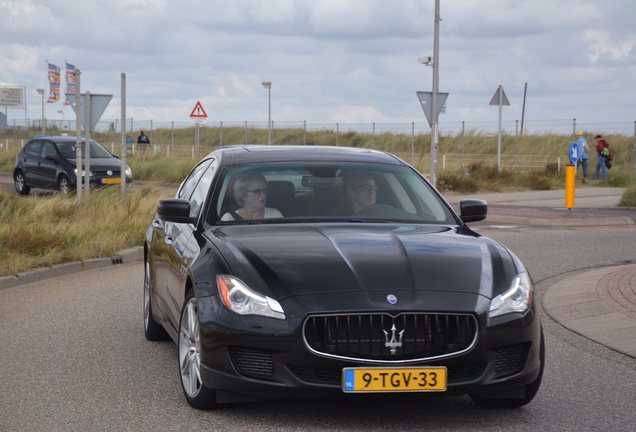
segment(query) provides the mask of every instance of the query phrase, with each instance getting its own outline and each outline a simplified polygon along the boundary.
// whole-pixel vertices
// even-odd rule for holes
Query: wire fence
[[[621,137],[625,143],[622,158],[636,173],[636,122],[581,123],[572,119],[531,121],[525,123],[522,131],[518,121],[501,122],[501,130],[498,122],[478,122],[440,123],[440,146],[439,161],[440,169],[452,169],[478,162],[496,165],[500,163],[502,168],[525,169],[545,168],[547,164],[555,164],[559,170],[569,162],[566,151],[549,154],[539,149],[522,149],[517,142],[528,136],[552,136],[565,137],[565,147],[576,130],[582,130],[590,139],[597,134]],[[271,123],[272,144],[328,145],[379,148],[391,152],[412,164],[426,167],[430,160],[430,129],[428,123],[368,123],[344,124],[338,123],[276,122]],[[222,145],[237,144],[267,144],[269,131],[267,122],[252,121],[232,122],[203,122],[196,126],[191,122],[155,122],[151,120],[136,120],[126,119],[126,152],[135,155],[147,152],[173,157],[186,157],[197,159]],[[75,135],[75,120],[50,120],[43,126],[41,120],[15,119],[0,130],[0,150],[17,151],[27,140],[40,133],[55,135],[64,134]],[[117,154],[122,150],[121,124],[116,120],[98,122],[93,136]],[[143,129],[153,144],[149,147],[136,145],[134,138]],[[479,153],[473,152],[475,137],[488,138],[493,146],[480,146]],[[493,147],[501,135],[505,139],[507,149],[503,154]]]

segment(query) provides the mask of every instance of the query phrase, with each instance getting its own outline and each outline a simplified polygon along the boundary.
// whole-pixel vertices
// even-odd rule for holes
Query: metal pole
[[[433,72],[431,113],[432,117],[431,134],[431,143],[430,180],[435,188],[437,180],[437,174],[438,138],[438,134],[437,95],[439,87],[439,57],[439,33],[440,11],[440,0],[435,0],[435,6],[434,29],[434,41],[433,64],[432,63]]]
[[[220,137],[220,141],[219,145],[222,146],[223,146],[223,123],[224,122],[220,121],[220,132],[219,130]]]
[[[85,94],[86,103],[85,124],[85,142],[84,146],[85,160],[85,183],[84,181],[86,199],[88,198],[90,185],[90,175],[91,171],[90,164],[90,152],[91,130],[91,121],[90,108],[91,104],[90,99],[90,93],[88,90]]]
[[[498,142],[497,163],[498,173],[500,173],[501,157],[501,140],[502,118],[502,114],[503,94],[503,90],[500,85],[498,91],[499,95],[499,99],[498,103],[499,107],[499,112],[498,135]]]
[[[523,104],[522,107],[521,126],[520,132],[522,136],[523,134],[523,130],[525,114],[526,97],[527,91],[527,81],[524,86]]]
[[[201,124],[197,121],[195,124],[195,153],[196,159],[199,159],[200,157],[200,152],[199,133],[199,124]]]
[[[515,123],[515,159],[514,168],[516,171],[517,167],[517,155],[519,131],[518,126],[518,120],[516,120]]]
[[[632,172],[635,173],[636,173],[636,120],[634,123],[634,137],[632,153]]]
[[[77,202],[78,206],[81,205],[82,199],[82,184],[84,176],[83,175],[81,152],[81,123],[80,119],[81,107],[81,96],[80,77],[81,73],[79,69],[75,68],[73,72],[76,83],[76,105],[75,109],[76,117],[76,188]]]
[[[121,143],[121,198],[124,199],[125,197],[126,185],[126,161],[127,147],[125,119],[126,113],[126,73],[121,73]]]
[[[414,162],[414,122],[412,122],[411,139],[411,158],[410,162],[412,166]]]
[[[271,127],[272,129],[271,122],[271,82],[268,88],[268,145],[272,145],[272,132]]]
[[[464,156],[465,150],[464,152],[465,142],[465,121],[462,121],[462,125],[461,142],[461,160],[462,170],[464,167]]]
[[[372,137],[371,148],[375,148],[375,122],[373,122],[372,127]]]

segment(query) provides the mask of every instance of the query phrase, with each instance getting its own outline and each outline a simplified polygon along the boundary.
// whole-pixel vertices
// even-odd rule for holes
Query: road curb
[[[96,258],[80,261],[60,264],[49,267],[43,267],[31,270],[14,275],[0,277],[0,290],[14,287],[40,281],[59,276],[67,275],[79,272],[103,268],[115,265],[129,263],[143,260],[143,247],[139,246],[119,251],[114,254],[109,258]]]
[[[517,225],[540,226],[575,227],[586,226],[609,226],[632,225],[636,224],[632,218],[628,217],[573,217],[545,218],[503,215],[492,215],[488,214],[484,223],[489,224],[506,224]]]

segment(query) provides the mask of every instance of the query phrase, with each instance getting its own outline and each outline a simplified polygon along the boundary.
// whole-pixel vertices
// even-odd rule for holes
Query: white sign
[[[87,125],[85,108],[86,106],[86,93],[80,95],[80,106],[84,109],[81,109],[79,114],[80,122],[85,129],[94,130],[101,117],[112,98],[112,95],[102,94],[90,94],[90,118]],[[71,103],[73,110],[77,113],[77,107],[76,94],[70,93],[66,93],[66,97]]]
[[[416,93],[426,117],[429,123],[429,126],[432,126],[432,92],[425,92],[417,91]],[[436,107],[436,117],[438,117],[445,103],[449,93],[443,93],[437,92]]]
[[[25,109],[25,96],[24,98],[25,91],[25,87],[18,87],[0,86],[0,106],[3,106],[11,108],[18,108]]]

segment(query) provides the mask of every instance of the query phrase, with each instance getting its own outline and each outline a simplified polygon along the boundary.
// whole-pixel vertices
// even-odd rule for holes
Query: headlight
[[[132,177],[132,173],[130,167],[127,165],[126,164],[125,173],[127,177]]]
[[[85,170],[82,170],[81,176],[84,177],[86,173]],[[77,176],[78,171],[76,167],[74,170],[75,175]],[[91,172],[89,172],[89,177],[92,177],[93,175],[93,173]]]
[[[240,280],[232,276],[226,275],[218,275],[216,279],[218,288],[223,304],[230,310],[238,314],[245,315],[257,315],[281,319],[286,319],[285,314],[280,304],[275,300],[271,298],[257,293],[249,288]]]
[[[494,317],[514,312],[521,313],[525,312],[530,307],[532,300],[532,284],[527,273],[524,272],[517,275],[513,280],[510,289],[494,298],[491,302],[489,312],[489,317]]]

